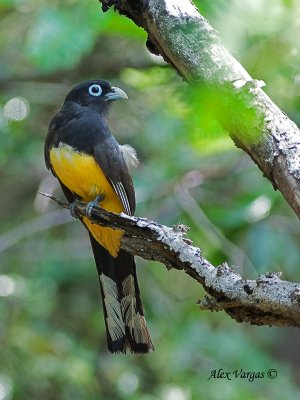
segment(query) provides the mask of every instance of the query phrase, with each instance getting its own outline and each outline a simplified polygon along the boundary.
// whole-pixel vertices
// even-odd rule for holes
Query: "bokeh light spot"
[[[15,97],[6,102],[3,109],[3,113],[4,117],[10,120],[19,121],[23,120],[28,116],[30,109],[28,101],[26,99],[19,97]]]
[[[11,295],[15,293],[16,289],[16,283],[14,279],[6,275],[0,275],[0,296],[2,297],[6,297]],[[1,396],[0,395],[0,400],[1,400]]]
[[[128,372],[126,372],[121,375],[118,381],[118,386],[121,392],[123,393],[130,394],[134,393],[137,389],[138,385],[138,378],[135,374]]]
[[[12,382],[9,376],[5,375],[0,375],[0,400],[7,400],[12,397],[10,396],[12,391]]]
[[[269,198],[265,196],[260,196],[254,200],[250,205],[246,211],[246,219],[250,222],[255,222],[261,220],[265,218],[269,215],[271,207],[271,202]]]
[[[190,398],[189,391],[178,386],[168,386],[163,389],[162,396],[164,400],[189,400]]]

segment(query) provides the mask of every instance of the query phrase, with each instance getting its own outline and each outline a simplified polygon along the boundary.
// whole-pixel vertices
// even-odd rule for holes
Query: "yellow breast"
[[[104,198],[101,202],[101,207],[109,211],[119,213],[124,211],[121,201],[113,189],[94,157],[74,150],[71,146],[61,143],[59,146],[50,150],[50,161],[56,175],[65,186],[84,201],[93,201],[97,195],[103,194]],[[97,241],[111,253],[116,258],[120,245],[120,240],[122,236],[122,232],[108,228],[104,228],[91,223],[87,218],[83,218],[84,223]]]

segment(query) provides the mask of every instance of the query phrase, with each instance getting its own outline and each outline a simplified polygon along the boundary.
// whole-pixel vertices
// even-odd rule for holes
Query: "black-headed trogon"
[[[125,92],[104,80],[90,80],[82,83],[73,88],[67,96],[60,110],[51,121],[45,143],[45,159],[46,165],[58,180],[69,203],[73,202],[77,199],[87,202],[100,200],[99,206],[109,211],[117,213],[124,212],[131,216],[135,210],[135,193],[129,170],[130,161],[135,161],[135,151],[129,146],[120,146],[111,132],[108,124],[107,117],[110,106],[114,100],[127,98]],[[134,353],[147,353],[154,350],[145,319],[137,279],[134,257],[120,248],[120,243],[122,236],[122,231],[93,224],[84,216],[81,220],[88,230],[100,281],[108,345],[109,350],[114,353],[130,351]]]

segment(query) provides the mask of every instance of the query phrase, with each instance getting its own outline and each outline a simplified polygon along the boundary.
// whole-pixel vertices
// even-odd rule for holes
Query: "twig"
[[[58,199],[54,196],[50,194],[42,192],[38,192],[38,194],[42,195],[54,201],[59,205],[64,208],[69,209],[70,209],[70,205],[69,204],[62,201]]]

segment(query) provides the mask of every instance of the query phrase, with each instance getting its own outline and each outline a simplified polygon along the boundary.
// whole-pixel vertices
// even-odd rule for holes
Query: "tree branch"
[[[127,215],[123,213],[119,215],[95,206],[87,213],[87,203],[76,201],[72,206],[72,214],[80,218],[84,216],[89,218],[93,223],[124,231],[121,247],[132,254],[140,256],[145,259],[158,261],[163,264],[169,269],[173,268],[184,271],[203,286],[208,295],[198,303],[201,310],[219,311],[223,310],[238,322],[247,322],[257,325],[291,326],[300,327],[300,284],[285,281],[281,280],[278,274],[274,273],[259,276],[256,280],[245,280],[225,263],[216,268],[207,260],[203,256],[200,249],[193,246],[191,241],[186,236],[187,228],[183,225],[177,225],[171,228],[147,219]],[[69,205],[57,200],[50,195],[40,193],[55,200],[62,207],[69,208]]]
[[[262,90],[262,83],[253,79],[231,54],[224,47],[217,33],[201,15],[189,0],[183,0],[176,2],[169,0],[100,0],[104,11],[113,6],[121,14],[125,15],[147,31],[148,35],[147,45],[149,50],[162,56],[190,84],[201,84],[201,88],[207,88],[218,103],[216,117],[229,132],[236,145],[246,151],[271,182],[275,189],[279,189],[296,214],[300,218],[300,137],[298,128],[272,101]]]

